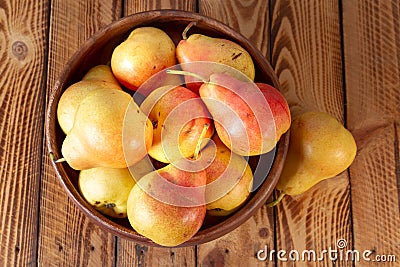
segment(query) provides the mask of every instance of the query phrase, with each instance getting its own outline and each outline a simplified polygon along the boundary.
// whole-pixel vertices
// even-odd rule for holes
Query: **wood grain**
[[[0,8],[0,55],[1,59],[0,70],[1,75],[0,84],[0,189],[0,266],[34,266],[36,262],[37,252],[38,220],[38,211],[42,147],[45,91],[38,89],[44,87],[45,69],[46,38],[48,15],[48,1],[35,1],[26,3],[11,1],[1,1]]]
[[[197,255],[198,253],[197,265],[207,267],[214,266],[274,266],[274,260],[271,261],[268,259],[264,261],[257,260],[257,254],[259,250],[268,250],[275,249],[274,244],[274,222],[272,210],[268,209],[264,206],[253,216],[249,220],[233,231],[218,239],[198,246]],[[263,257],[264,253],[259,255]]]
[[[358,155],[355,162],[350,169],[355,248],[362,251],[367,249],[375,251],[372,256],[387,254],[396,254],[397,262],[387,263],[383,266],[400,266],[400,231],[400,213],[399,194],[400,190],[399,145],[400,99],[400,31],[398,26],[400,22],[400,1],[380,1],[376,2],[360,1],[350,1],[344,0],[343,8],[344,56],[345,60],[348,127],[353,131],[358,145]],[[362,266],[377,266],[374,262],[364,262]],[[364,233],[368,228],[368,234]]]
[[[332,0],[321,3],[317,1],[300,2],[287,0],[273,1],[272,35],[273,41],[272,62],[279,77],[282,87],[286,89],[285,95],[289,102],[293,117],[301,113],[312,110],[325,111],[337,117],[340,121],[344,122],[343,103],[342,74],[340,44],[340,27],[338,3]]]
[[[135,13],[152,10],[165,9],[171,9],[184,10],[189,11],[196,12],[196,0],[148,0],[150,1],[144,0],[125,0],[124,3],[124,15],[126,16]]]
[[[118,245],[118,251],[117,266],[186,266],[194,266],[196,261],[195,258],[194,247],[180,248],[164,248],[144,246],[126,240],[120,239]]]
[[[271,30],[272,46],[272,63],[278,76],[285,95],[288,100],[293,117],[306,111],[315,110],[328,112],[344,123],[343,101],[342,60],[341,54],[339,8],[338,1],[301,1],[277,0],[272,2],[272,26]],[[277,231],[277,249],[283,249],[287,251],[295,249],[301,252],[305,250],[314,250],[318,253],[325,249],[336,249],[336,241],[340,239],[346,239],[348,248],[352,247],[350,203],[348,176],[346,172],[337,177],[323,181],[304,194],[294,197],[286,196],[278,206],[276,219]],[[333,264],[328,257],[324,257],[323,262],[307,261],[307,266],[332,266]],[[351,262],[338,261],[335,266],[352,266]],[[278,261],[278,266],[293,266],[293,262]]]
[[[248,0],[244,1],[236,0],[231,0],[227,1],[223,0],[199,0],[199,13],[212,17],[228,25],[242,34],[252,42],[265,56],[269,55],[269,10],[268,1],[256,0]]]
[[[117,266],[194,266],[196,261],[195,247],[177,248],[163,248],[143,246],[127,240],[119,238],[117,248]],[[196,12],[196,0],[191,0],[187,1],[183,0],[166,0],[158,1],[159,0],[146,1],[142,0],[136,1],[129,0],[125,1],[124,10],[124,16],[139,12],[158,9],[174,9],[190,11]]]
[[[198,246],[197,252],[198,256],[197,263],[201,266],[273,266],[275,262],[271,261],[262,262],[258,260],[256,256],[259,250],[264,250],[266,246],[270,249],[274,249],[274,226],[273,209],[268,209],[264,206],[252,217],[245,223],[232,232],[214,241],[204,244]],[[199,3],[199,12],[204,15],[214,18],[230,26],[245,36],[266,56],[269,54],[269,16],[268,1],[260,0],[243,1],[235,0],[224,1],[202,0]]]
[[[44,266],[112,266],[115,261],[115,238],[110,234],[101,230],[86,218],[69,199],[60,184],[51,165],[46,151],[43,162],[41,188],[40,217],[40,232],[38,258],[39,265]],[[48,68],[47,93],[49,93],[56,79],[64,67],[67,61],[78,48],[88,37],[120,16],[122,5],[120,1],[74,1],[52,1],[50,21]]]

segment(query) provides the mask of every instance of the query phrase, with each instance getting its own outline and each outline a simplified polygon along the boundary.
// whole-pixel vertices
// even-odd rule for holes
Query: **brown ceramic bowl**
[[[55,84],[50,97],[46,120],[46,134],[48,150],[55,158],[61,158],[61,147],[65,136],[59,126],[56,115],[57,105],[61,95],[68,86],[80,80],[87,71],[92,67],[99,64],[107,64],[110,60],[113,49],[126,38],[134,28],[142,26],[152,26],[160,28],[169,34],[176,44],[180,41],[183,29],[192,21],[197,21],[197,25],[191,29],[190,33],[201,33],[209,36],[229,39],[239,44],[247,50],[252,57],[256,67],[256,82],[262,82],[270,84],[279,89],[278,80],[270,65],[261,53],[243,36],[227,26],[213,19],[194,13],[170,10],[163,10],[138,13],[118,20],[88,39],[72,57],[67,64]],[[236,228],[248,219],[263,205],[272,193],[281,172],[287,151],[289,139],[289,133],[285,133],[281,138],[275,150],[261,157],[250,158],[249,162],[254,172],[257,165],[261,167],[261,175],[255,183],[261,184],[250,196],[246,203],[238,210],[228,217],[207,217],[202,227],[197,234],[181,246],[195,245],[207,242],[220,237]],[[146,245],[157,246],[152,241],[134,231],[127,219],[114,219],[103,215],[86,202],[79,192],[78,185],[78,172],[70,168],[67,163],[52,163],[59,179],[69,196],[84,213],[93,221],[102,228],[124,238]]]

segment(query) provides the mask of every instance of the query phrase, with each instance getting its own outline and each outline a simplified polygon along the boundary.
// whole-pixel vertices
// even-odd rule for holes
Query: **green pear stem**
[[[280,204],[280,202],[286,194],[282,192],[278,197],[278,198],[273,201],[269,203],[267,203],[267,207],[273,207],[277,205],[279,202]]]
[[[195,73],[187,71],[175,70],[171,69],[167,69],[166,72],[168,74],[178,75],[182,75],[191,76],[196,78],[200,80],[204,83],[205,83],[209,82],[203,77]]]
[[[55,163],[59,163],[67,161],[66,160],[65,158],[61,158],[57,160],[55,160],[55,157],[53,152],[50,152],[49,155],[51,160],[55,162]]]
[[[61,158],[59,159],[54,161],[55,163],[59,163],[66,162],[66,159],[65,158]]]
[[[184,30],[182,34],[182,36],[183,40],[187,40],[187,33],[190,29],[192,27],[196,25],[197,23],[197,21],[193,21],[189,23]]]
[[[198,158],[201,147],[201,144],[203,140],[210,125],[207,123],[205,124],[204,125],[204,126],[199,138],[198,142],[197,142],[193,158],[195,160],[199,159]]]

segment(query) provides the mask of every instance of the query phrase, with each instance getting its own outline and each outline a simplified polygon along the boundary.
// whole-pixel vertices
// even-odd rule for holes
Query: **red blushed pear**
[[[195,73],[185,71],[167,70],[169,74],[192,76],[203,81],[199,91],[200,96],[212,116],[217,133],[222,142],[231,150],[238,155],[247,156],[251,156],[263,154],[272,150],[275,146],[277,142],[274,118],[267,101],[261,91],[254,83],[241,81],[230,75],[223,73],[212,74],[208,80]]]
[[[270,85],[263,83],[256,83],[257,87],[261,90],[270,108],[273,115],[274,120],[276,129],[276,140],[278,141],[285,132],[289,130],[291,123],[291,115],[289,107],[287,102],[285,98],[277,89]]]
[[[176,48],[176,56],[179,63],[189,63],[202,61],[205,62],[211,62],[223,64],[231,67],[241,72],[253,81],[255,76],[255,69],[253,61],[250,55],[243,47],[232,41],[220,38],[215,38],[200,34],[193,34],[188,37],[186,35],[188,31],[195,23],[194,21],[187,26],[182,35],[183,39],[179,43]],[[204,77],[208,77],[213,73],[218,73],[220,68],[216,65],[215,68],[210,65],[206,67],[201,65],[183,64],[182,69],[186,71],[194,72]],[[191,76],[185,76],[186,86],[197,94],[202,82]]]
[[[197,233],[203,223],[206,212],[205,201],[205,192],[206,176],[205,171],[193,173],[181,170],[170,164],[165,167],[150,173],[139,180],[137,184],[133,187],[128,198],[127,205],[127,212],[129,221],[132,227],[140,234],[152,240],[156,243],[163,246],[176,246],[188,240]]]
[[[287,122],[290,118],[285,119],[285,123],[281,124],[280,116],[277,121],[276,115],[283,113],[288,117],[286,110],[287,104],[283,97],[272,99],[261,92],[259,88],[253,83],[239,81],[235,78],[225,74],[212,74],[210,78],[209,82],[203,84],[199,91],[201,97],[214,119],[215,127],[219,137],[223,143],[235,153],[244,156],[251,156],[263,154],[270,151],[274,148],[282,133],[287,131],[289,125]],[[273,111],[278,107],[279,111]],[[277,92],[274,90],[272,96]]]
[[[128,38],[114,49],[111,59],[111,67],[114,75],[120,83],[130,89],[135,90],[153,75],[166,68],[176,64],[175,51],[175,45],[169,36],[163,31],[157,28],[151,27],[141,27],[132,31]]]
[[[153,125],[153,140],[151,148],[147,152],[152,158],[165,163],[169,163],[177,159],[192,157],[194,154],[196,146],[205,124],[210,125],[204,137],[208,138],[212,136],[214,129],[207,109],[199,96],[186,88],[179,86],[164,86],[153,91],[144,101],[141,105],[141,110],[147,115]]]
[[[219,139],[217,135],[213,135],[213,140],[215,147],[209,143],[202,151],[202,156],[209,158],[210,163],[205,170],[207,177],[206,196],[207,206],[206,204],[207,214],[214,216],[225,216],[230,214],[237,210],[246,200],[250,194],[253,182],[253,174],[251,169],[244,157],[232,153]],[[215,150],[215,157],[211,158],[206,154],[211,154],[209,150]]]
[[[196,162],[201,143],[209,126],[206,123],[198,141],[194,159],[181,159],[181,161],[176,161],[177,165],[170,164],[158,170],[156,170],[146,175],[138,181],[131,191],[127,203],[127,212],[129,221],[132,227],[140,234],[163,246],[177,246],[188,240],[197,233],[203,223],[206,214],[205,197],[205,188],[207,179],[205,170],[197,170]]]

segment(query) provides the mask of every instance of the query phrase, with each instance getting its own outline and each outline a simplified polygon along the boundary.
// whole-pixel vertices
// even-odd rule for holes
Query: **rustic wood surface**
[[[306,111],[318,110],[328,112],[344,123],[344,96],[342,77],[342,64],[339,10],[337,1],[301,1],[275,0],[271,8],[272,12],[271,25],[272,62],[291,109],[293,118]],[[293,197],[289,196],[283,199],[282,204],[277,206],[276,227],[276,233],[277,247],[289,250],[312,250],[321,251],[330,247],[334,247],[336,240],[343,239],[347,240],[350,248],[352,242],[350,215],[350,201],[349,180],[347,174],[343,173],[333,180],[324,180],[305,194]],[[307,266],[327,266],[334,265],[327,256],[323,261],[309,262]],[[340,263],[340,266],[353,266],[351,261]],[[285,262],[281,266],[291,266],[292,262]]]
[[[40,204],[40,234],[38,238],[38,265],[43,266],[111,266],[115,261],[115,238],[110,234],[101,230],[86,218],[78,209],[65,193],[61,193],[63,189],[56,179],[48,153],[43,153]],[[53,85],[65,64],[72,55],[87,38],[94,33],[121,16],[121,2],[112,0],[104,1],[95,0],[87,1],[51,1],[49,23],[50,27],[48,33],[49,42],[47,70],[47,95],[49,94]]]
[[[48,20],[48,7],[46,2],[32,2],[28,4],[17,1],[0,2],[0,53],[1,57],[0,74],[0,165],[0,251],[0,265],[14,265],[25,266],[36,263],[37,255],[37,241],[39,225],[38,221],[42,157],[44,112],[45,106],[45,91]]]
[[[0,266],[237,266],[400,266],[400,39],[400,1],[329,0],[325,1],[265,0],[60,0],[41,0],[35,1],[5,0],[0,2],[0,129]],[[358,148],[357,158],[351,168],[334,178],[322,182],[309,191],[297,197],[286,197],[280,205],[273,209],[264,206],[244,224],[232,232],[214,241],[194,247],[172,249],[147,247],[114,236],[98,228],[78,210],[63,190],[52,168],[44,143],[43,128],[47,98],[56,79],[75,50],[90,36],[118,18],[141,11],[168,8],[186,10],[200,13],[220,20],[246,36],[270,61],[277,74],[294,116],[308,110],[318,110],[327,112],[338,118],[354,134]],[[391,262],[330,260],[328,256],[318,262],[285,262],[277,259],[262,261],[257,259],[256,253],[267,246],[269,250],[313,250],[336,249],[336,242],[341,239],[347,242],[345,250],[372,251],[371,258],[381,255],[396,255],[396,262]]]
[[[347,125],[354,134],[359,148],[358,156],[350,169],[352,201],[354,246],[357,250],[373,250],[375,255],[380,255],[391,251],[400,253],[400,215],[399,211],[400,169],[399,147],[400,97],[400,33],[399,29],[400,3],[387,1],[371,3],[361,1],[357,4],[346,0],[343,4],[343,14],[353,14],[353,16],[344,16],[343,24],[347,107]],[[367,266],[376,266],[374,262],[370,262]]]

